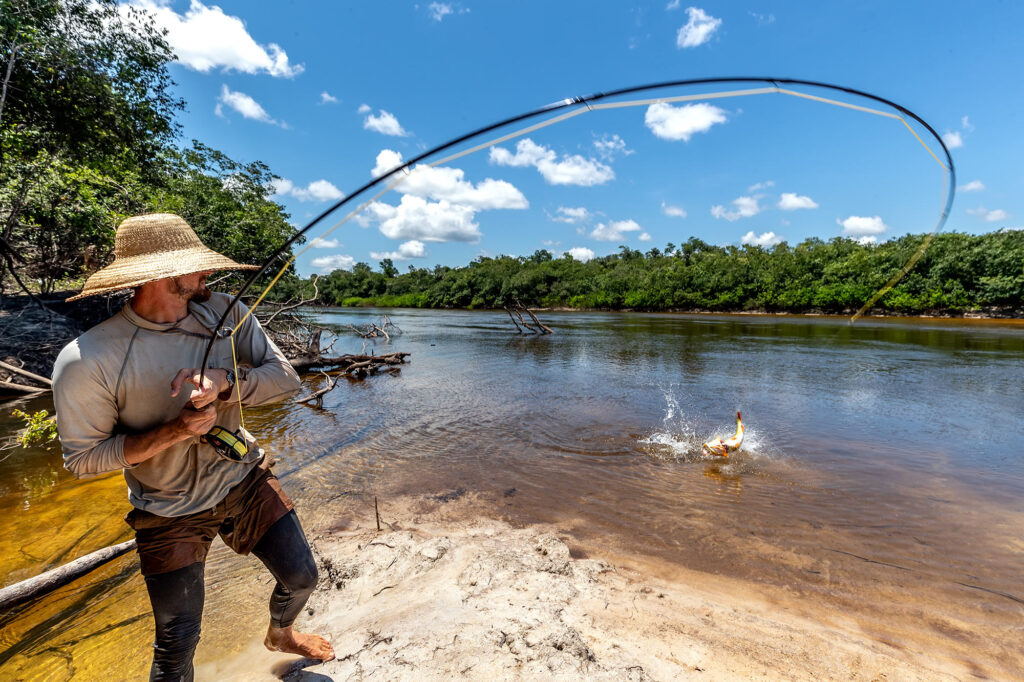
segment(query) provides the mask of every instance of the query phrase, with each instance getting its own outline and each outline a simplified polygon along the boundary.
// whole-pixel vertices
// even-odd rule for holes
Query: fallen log
[[[0,380],[0,395],[12,394],[35,395],[52,390],[47,387],[28,386],[26,385]]]
[[[405,360],[410,354],[406,352],[397,352],[380,355],[365,355],[361,354],[345,355],[330,358],[326,358],[312,355],[307,355],[290,360],[290,364],[298,371],[330,368],[337,372],[345,372],[356,365],[364,362],[363,366],[378,365],[396,365],[403,364]]]
[[[48,388],[52,386],[51,380],[45,377],[33,373],[16,366],[0,361],[0,368],[19,374],[42,384]]]
[[[30,579],[0,589],[0,613],[26,602],[38,598],[72,582],[83,575],[136,548],[136,541],[133,539],[125,542],[98,550]]]

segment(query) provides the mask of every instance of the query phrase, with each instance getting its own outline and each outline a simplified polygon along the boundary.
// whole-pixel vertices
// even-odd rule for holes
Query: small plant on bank
[[[57,441],[57,430],[55,417],[50,417],[47,410],[40,410],[32,414],[17,409],[13,409],[12,415],[23,420],[26,426],[16,439],[23,447],[44,446]]]

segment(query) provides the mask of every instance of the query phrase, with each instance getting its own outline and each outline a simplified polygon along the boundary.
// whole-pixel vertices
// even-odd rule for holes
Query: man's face
[[[212,293],[206,285],[206,277],[213,271],[206,271],[173,278],[171,281],[172,291],[186,301],[204,302],[210,299]]]

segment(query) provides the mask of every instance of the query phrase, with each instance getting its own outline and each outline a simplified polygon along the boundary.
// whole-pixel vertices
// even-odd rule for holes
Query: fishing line
[[[955,169],[949,149],[934,128],[911,110],[890,100],[858,89],[821,82],[801,79],[754,77],[716,77],[670,81],[630,87],[579,97],[569,98],[493,123],[452,139],[422,153],[369,181],[322,212],[285,242],[244,284],[226,308],[214,329],[221,330],[233,308],[260,277],[266,273],[275,259],[287,252],[294,244],[329,215],[376,186],[384,184],[384,188],[356,208],[318,238],[324,238],[404,180],[411,172],[413,166],[447,150],[485,134],[566,108],[576,108],[570,111],[426,164],[435,167],[579,115],[597,110],[642,106],[654,104],[769,94],[784,94],[900,120],[946,172],[948,180],[942,211],[935,227],[900,271],[850,319],[853,323],[913,268],[948,218],[955,194]],[[607,102],[601,101],[632,94],[679,87],[731,83],[756,83],[770,83],[773,87],[645,99],[622,102]],[[882,103],[903,115],[879,110],[783,88],[779,84],[805,86],[840,92]],[[314,245],[312,240],[307,246],[289,258],[236,326],[228,333],[233,335],[296,259]],[[947,160],[944,164],[914,130],[904,116],[909,117],[925,128],[941,147]],[[214,334],[207,346],[201,367],[203,373],[218,334]]]

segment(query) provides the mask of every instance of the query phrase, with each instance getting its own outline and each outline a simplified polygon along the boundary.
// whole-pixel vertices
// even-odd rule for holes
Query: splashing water
[[[720,425],[707,423],[708,419],[702,419],[689,415],[682,405],[680,399],[673,388],[662,388],[666,409],[660,428],[638,442],[642,445],[647,446],[651,454],[657,457],[687,462],[712,461],[724,464],[730,460],[743,459],[757,459],[769,456],[767,447],[758,437],[757,431],[745,423],[745,432],[743,444],[739,451],[731,454],[728,460],[717,456],[705,454],[701,448],[704,443],[720,435],[731,435],[735,428],[735,421]]]

